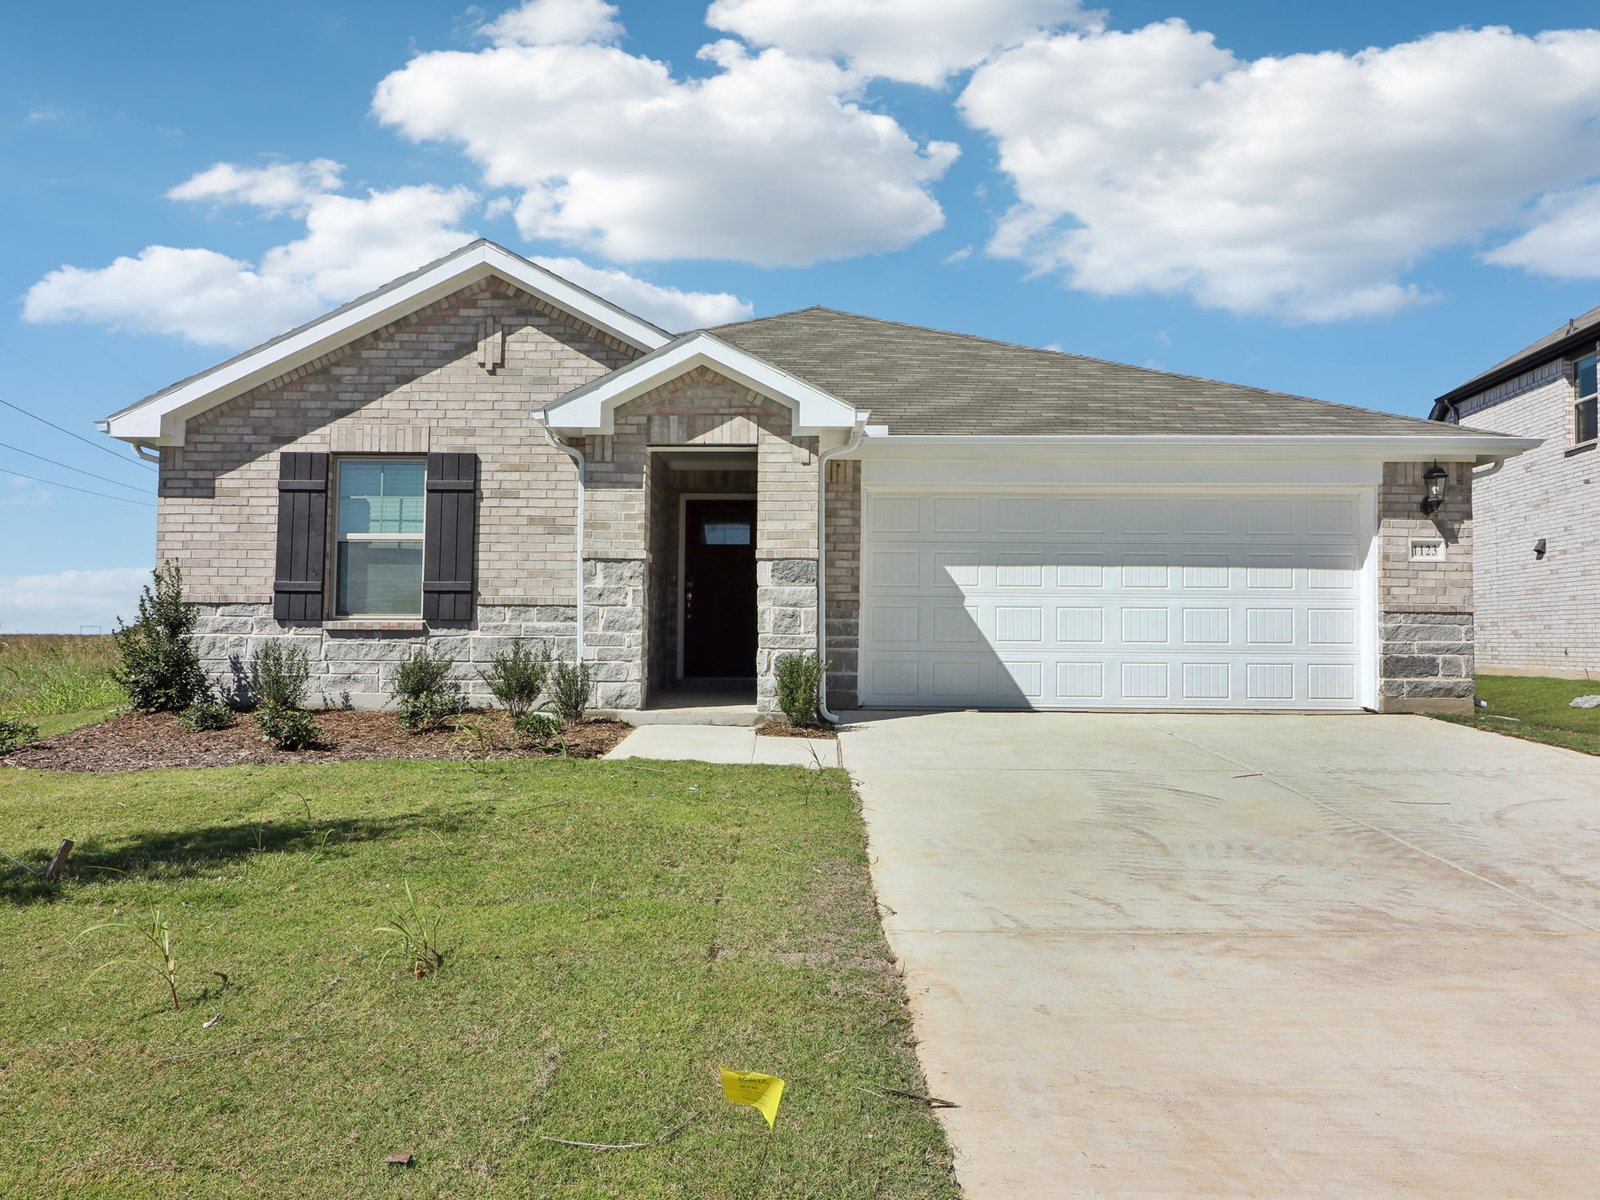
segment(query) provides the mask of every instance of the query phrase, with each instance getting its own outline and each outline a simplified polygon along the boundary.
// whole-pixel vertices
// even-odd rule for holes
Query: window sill
[[[1592,440],[1568,447],[1564,452],[1564,456],[1569,457],[1585,452],[1594,450],[1598,446],[1600,446],[1600,441]]]
[[[323,622],[322,628],[329,633],[386,632],[393,633],[426,633],[426,622],[419,618],[340,618]]]

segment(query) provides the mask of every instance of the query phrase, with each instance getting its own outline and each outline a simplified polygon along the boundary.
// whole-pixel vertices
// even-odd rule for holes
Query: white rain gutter
[[[572,459],[577,469],[577,493],[575,539],[576,631],[576,663],[583,664],[585,650],[584,555],[585,538],[586,458],[582,452],[557,438],[546,422],[540,421],[547,443]]]
[[[860,414],[848,442],[818,455],[817,542],[818,546],[817,581],[817,655],[819,664],[826,663],[827,632],[826,627],[826,512],[827,468],[830,460],[857,449],[866,431],[866,417],[870,414]],[[839,719],[829,708],[827,702],[827,675],[824,669],[819,680],[818,705],[819,715],[831,724],[839,724]]]

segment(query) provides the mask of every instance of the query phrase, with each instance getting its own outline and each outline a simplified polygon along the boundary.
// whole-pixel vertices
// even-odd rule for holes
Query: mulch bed
[[[229,729],[196,733],[185,730],[174,714],[130,714],[35,742],[0,756],[0,765],[27,769],[98,772],[258,764],[327,763],[380,758],[460,760],[479,753],[476,740],[452,728],[413,735],[401,729],[394,712],[332,710],[313,714],[325,737],[322,748],[282,752],[261,741],[259,730],[247,714]],[[561,757],[563,740],[567,757],[588,759],[601,757],[631,733],[633,727],[623,722],[595,719],[573,725],[546,748],[521,744],[513,735],[505,712],[470,712],[456,723],[481,722],[493,731],[493,743],[486,756],[492,759]]]
[[[837,740],[837,729],[832,725],[804,726],[796,726],[784,719],[773,718],[766,721],[756,728],[756,732],[761,736],[800,738],[823,740]]]

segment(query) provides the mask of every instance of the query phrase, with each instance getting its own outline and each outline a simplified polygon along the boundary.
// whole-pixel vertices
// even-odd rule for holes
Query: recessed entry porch
[[[716,723],[745,723],[756,718],[757,630],[757,455],[754,448],[658,447],[649,450],[649,498],[647,516],[650,532],[648,708],[665,719],[714,719]]]

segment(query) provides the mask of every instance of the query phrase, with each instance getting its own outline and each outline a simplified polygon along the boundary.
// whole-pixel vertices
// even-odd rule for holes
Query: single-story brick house
[[[1600,478],[1600,396],[1597,387],[1597,354],[1600,350],[1600,307],[1566,323],[1436,399],[1431,418],[1454,427],[1538,439],[1542,444],[1500,470],[1480,472],[1475,484],[1476,504],[1474,588],[1477,601],[1479,663],[1486,672],[1594,678],[1600,671],[1600,623],[1595,599],[1600,590],[1600,528],[1596,527],[1591,490]]]
[[[201,606],[205,663],[222,679],[265,638],[291,639],[309,649],[324,698],[382,704],[397,660],[423,641],[454,658],[462,684],[481,690],[475,668],[513,636],[537,637],[594,665],[597,705],[617,711],[651,707],[686,680],[741,680],[770,707],[776,658],[814,647],[830,662],[829,706],[1198,709],[1467,708],[1473,692],[1472,469],[1529,449],[1531,441],[816,308],[674,336],[496,245],[480,240],[325,316],[111,415],[105,431],[160,459],[158,556],[182,564],[190,598]],[[1428,473],[1448,480],[1438,511],[1422,510]]]

